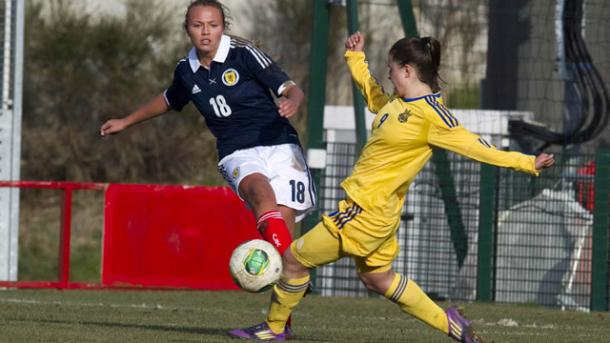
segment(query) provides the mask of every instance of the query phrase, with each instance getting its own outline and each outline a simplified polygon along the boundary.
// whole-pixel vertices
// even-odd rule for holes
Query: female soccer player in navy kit
[[[101,126],[101,136],[117,133],[135,124],[162,114],[171,109],[179,111],[191,100],[204,117],[208,127],[216,138],[219,157],[219,171],[240,197],[246,201],[257,219],[257,227],[265,239],[270,242],[283,254],[292,241],[291,235],[295,225],[315,203],[315,196],[309,173],[296,132],[287,119],[296,113],[304,98],[303,92],[278,66],[270,57],[246,40],[225,35],[227,23],[223,4],[215,0],[196,0],[189,5],[185,17],[184,27],[193,45],[187,57],[179,61],[176,67],[172,84],[163,92],[124,118],[109,120]],[[279,97],[279,106],[275,102],[269,90]]]
[[[536,157],[514,152],[500,151],[478,136],[466,130],[444,105],[440,92],[438,70],[440,63],[440,43],[435,39],[414,37],[399,39],[389,51],[388,60],[389,77],[394,87],[394,94],[386,94],[369,72],[364,53],[364,35],[357,33],[347,38],[345,57],[353,78],[363,94],[372,113],[376,113],[371,134],[350,176],[340,184],[348,197],[339,202],[338,210],[322,217],[322,221],[304,235],[294,241],[284,256],[284,270],[278,283],[274,286],[271,304],[265,322],[248,328],[232,330],[228,335],[242,339],[281,341],[290,338],[290,332],[284,328],[287,318],[303,297],[309,281],[309,269],[330,263],[348,255],[354,260],[359,277],[369,290],[380,294],[396,304],[404,311],[457,341],[468,343],[480,343],[480,339],[473,331],[470,323],[456,308],[442,309],[429,298],[412,279],[393,271],[392,263],[399,251],[396,234],[409,185],[431,157],[433,148],[447,149],[479,161],[536,175],[543,169],[554,165],[553,155],[542,154]]]

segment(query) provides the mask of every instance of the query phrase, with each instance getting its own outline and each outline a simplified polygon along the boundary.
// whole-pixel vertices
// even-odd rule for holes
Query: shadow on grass
[[[83,321],[39,319],[13,319],[13,321],[26,322],[32,322],[44,324],[59,324],[74,325],[72,324],[99,326],[113,328],[136,329],[153,330],[171,332],[189,333],[193,334],[210,335],[229,338],[228,331],[236,328],[220,328],[188,327],[157,325],[134,324],[118,323],[97,322]],[[304,339],[308,342],[328,342],[328,339],[319,339],[308,337],[302,337],[298,339]]]
[[[12,319],[12,321],[28,322],[32,322],[44,324],[56,324],[75,325],[73,324],[107,327],[114,328],[137,329],[153,330],[169,332],[185,333],[207,335],[229,338],[227,332],[233,328],[216,328],[194,327],[167,326],[161,325],[130,324],[126,323],[103,322],[81,321],[59,320],[35,319]],[[328,339],[318,339],[307,337],[300,337],[299,340],[302,339],[308,342],[328,342]]]
[[[108,327],[115,328],[138,329],[154,330],[161,331],[186,333],[227,336],[227,331],[233,328],[222,329],[224,328],[187,327],[158,325],[136,324],[105,322],[80,321],[60,320],[34,319],[13,319],[13,321],[32,322],[44,324],[60,324],[75,325],[73,324],[86,325]]]

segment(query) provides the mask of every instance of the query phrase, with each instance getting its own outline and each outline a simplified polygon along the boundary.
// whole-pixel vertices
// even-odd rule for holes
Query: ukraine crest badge
[[[412,112],[408,109],[402,113],[399,114],[398,119],[399,122],[403,123],[407,122],[409,117],[410,117],[411,113]]]

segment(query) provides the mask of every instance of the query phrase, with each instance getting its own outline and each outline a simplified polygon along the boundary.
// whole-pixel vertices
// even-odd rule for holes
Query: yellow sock
[[[298,304],[303,297],[309,285],[310,276],[308,274],[306,277],[295,279],[288,279],[283,276],[273,288],[272,298],[266,322],[274,333],[283,333],[286,322],[292,311]]]
[[[403,311],[415,317],[436,329],[448,334],[448,321],[445,312],[424,293],[415,282],[402,275],[397,273],[394,278],[390,287],[386,293],[385,297],[398,304]]]

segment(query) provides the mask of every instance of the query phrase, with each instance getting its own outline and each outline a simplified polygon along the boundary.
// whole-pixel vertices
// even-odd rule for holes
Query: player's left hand
[[[542,153],[536,157],[535,163],[535,167],[538,171],[539,170],[551,167],[555,163],[554,156],[555,155],[551,154]]]
[[[278,111],[281,117],[289,118],[296,114],[300,106],[304,99],[304,94],[301,89],[292,82],[292,84],[288,85],[286,89],[282,92],[282,96],[278,100]]]
[[[299,104],[295,100],[288,98],[284,97],[279,99],[279,113],[282,117],[289,118],[293,116],[298,110]]]

